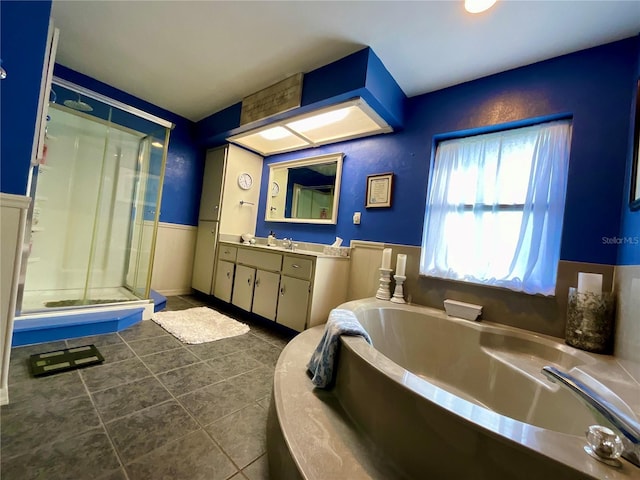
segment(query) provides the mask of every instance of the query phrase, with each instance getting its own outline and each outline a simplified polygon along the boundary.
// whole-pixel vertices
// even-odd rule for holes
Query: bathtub
[[[359,337],[342,337],[335,387],[327,392],[312,389],[309,379],[299,376],[323,330],[317,328],[299,335],[285,348],[276,368],[269,432],[277,427],[280,443],[268,439],[270,468],[273,478],[311,478],[522,479],[640,479],[640,469],[624,460],[617,469],[589,457],[583,450],[585,429],[590,425],[603,423],[569,391],[548,381],[540,372],[546,364],[571,373],[632,418],[638,418],[638,384],[610,357],[591,354],[568,347],[561,340],[505,326],[453,318],[436,309],[367,299],[350,302],[338,307],[352,310],[373,340],[373,347]]]

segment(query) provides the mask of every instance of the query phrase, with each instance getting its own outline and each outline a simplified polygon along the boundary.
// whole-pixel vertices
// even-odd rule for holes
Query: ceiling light
[[[465,0],[464,5],[467,12],[472,13],[480,13],[487,10],[495,4],[497,0]]]
[[[290,131],[280,126],[278,126],[259,132],[260,135],[267,140],[277,140],[282,139],[288,136],[292,135]]]
[[[308,118],[288,123],[287,126],[293,130],[303,133],[310,130],[323,127],[327,125],[341,121],[349,114],[349,107],[341,108],[342,109],[326,112],[327,113],[318,114]]]
[[[151,143],[152,146],[158,148],[164,148],[164,144],[158,141],[155,141]]]
[[[229,142],[234,143],[254,151],[264,156],[298,150],[376,134],[389,132],[393,130],[363,99],[359,98],[328,107],[309,113],[300,115],[226,138]]]

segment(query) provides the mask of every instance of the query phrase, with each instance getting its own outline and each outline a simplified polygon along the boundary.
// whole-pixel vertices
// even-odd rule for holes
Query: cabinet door
[[[199,218],[203,220],[219,220],[221,209],[220,207],[222,195],[224,167],[227,152],[227,148],[221,148],[208,151],[206,158],[199,214]]]
[[[255,269],[242,265],[237,265],[236,268],[233,292],[232,297],[232,304],[233,304],[247,311],[251,311],[253,295],[255,275]]]
[[[310,291],[310,281],[298,279],[282,275],[280,285],[280,295],[278,303],[276,322],[282,324],[297,331],[303,331],[306,325],[308,306]]]
[[[218,260],[215,276],[214,291],[213,293],[215,297],[226,302],[230,302],[232,290],[235,264],[227,261]]]
[[[278,273],[269,272],[257,269],[256,273],[253,304],[252,311],[261,316],[275,321],[276,315],[276,310],[280,277]]]
[[[192,287],[197,290],[206,294],[211,294],[214,269],[215,255],[215,249],[217,234],[218,222],[200,221],[198,225],[196,245],[193,268],[192,281]]]

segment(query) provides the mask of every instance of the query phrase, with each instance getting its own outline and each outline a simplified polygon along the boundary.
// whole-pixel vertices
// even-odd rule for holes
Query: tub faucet
[[[542,373],[552,382],[567,388],[574,394],[580,398],[589,408],[593,412],[604,418],[620,436],[624,449],[622,457],[640,468],[640,423],[634,420],[599,395],[586,385],[574,377],[552,366],[543,366]]]

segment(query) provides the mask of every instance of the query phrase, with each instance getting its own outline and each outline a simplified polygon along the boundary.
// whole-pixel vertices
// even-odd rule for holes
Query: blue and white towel
[[[315,350],[307,367],[312,375],[312,382],[316,387],[325,388],[332,383],[339,345],[339,337],[342,335],[357,336],[362,336],[368,343],[372,343],[370,337],[357,320],[355,315],[352,311],[344,309],[333,309],[330,313],[323,336]]]

